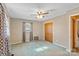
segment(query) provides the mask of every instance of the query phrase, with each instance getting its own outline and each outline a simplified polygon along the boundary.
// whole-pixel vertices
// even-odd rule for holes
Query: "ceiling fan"
[[[39,19],[43,18],[47,15],[51,13],[53,13],[51,12],[55,10],[56,9],[53,9],[49,10],[39,10],[32,15],[35,15],[36,18]]]
[[[44,11],[38,11],[36,12],[36,16],[39,20],[39,18],[43,18],[44,16],[48,14],[48,12]]]

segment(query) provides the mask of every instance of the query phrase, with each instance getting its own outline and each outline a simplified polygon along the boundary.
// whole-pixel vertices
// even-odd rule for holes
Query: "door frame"
[[[79,15],[79,13],[75,13],[77,14],[70,15],[69,18],[69,44],[70,52],[79,52],[75,50],[77,50],[77,48],[74,46],[77,45],[73,42],[75,41],[73,36],[74,32],[73,33],[74,29],[73,30],[74,26],[72,17],[78,15]],[[79,50],[79,49],[78,49],[78,50]]]
[[[44,40],[45,38],[45,25],[48,23],[52,23],[52,42],[50,43],[53,43],[54,39],[53,41],[54,36],[53,32],[54,34],[53,30],[55,29],[53,28],[54,24],[51,20],[51,22],[49,21],[45,23],[44,24]]]

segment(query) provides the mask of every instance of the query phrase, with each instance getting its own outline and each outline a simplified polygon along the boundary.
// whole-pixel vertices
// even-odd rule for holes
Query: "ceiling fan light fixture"
[[[38,15],[36,16],[38,20],[39,19],[43,18],[43,15]]]

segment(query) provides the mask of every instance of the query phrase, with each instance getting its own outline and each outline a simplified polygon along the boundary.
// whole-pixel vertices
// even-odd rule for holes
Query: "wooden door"
[[[53,42],[53,37],[52,39],[53,35],[53,26],[52,22],[50,23],[46,23],[45,26],[45,40],[51,42]]]
[[[79,52],[78,42],[79,44],[78,39],[78,25],[79,19],[79,15],[74,16],[70,17],[72,18],[72,26],[73,24],[72,29],[73,32],[72,35],[73,33],[72,38],[73,36],[72,45],[72,51]]]

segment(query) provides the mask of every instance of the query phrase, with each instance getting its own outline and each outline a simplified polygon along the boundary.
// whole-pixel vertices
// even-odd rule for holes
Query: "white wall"
[[[17,44],[22,42],[23,37],[22,33],[23,35],[22,28],[22,22],[17,20],[11,19],[10,22],[10,34],[11,38],[10,36],[11,42],[11,44]]]
[[[69,49],[69,19],[66,19],[66,18],[65,14],[64,16],[60,16],[56,18],[53,20],[54,24],[54,43],[55,43],[62,46],[67,49]]]
[[[35,36],[38,36],[39,37],[39,40],[43,40],[43,23],[42,22],[33,22],[33,37]],[[34,39],[34,38],[33,38]]]

